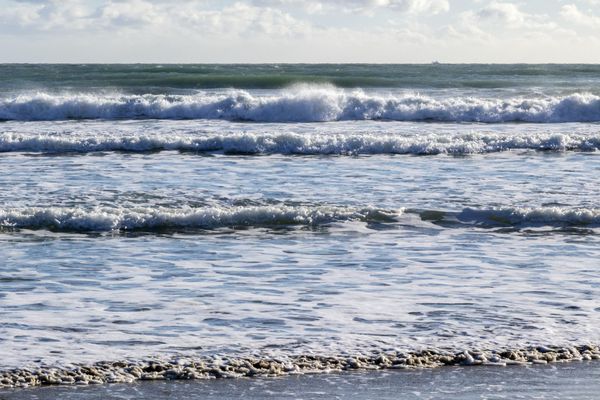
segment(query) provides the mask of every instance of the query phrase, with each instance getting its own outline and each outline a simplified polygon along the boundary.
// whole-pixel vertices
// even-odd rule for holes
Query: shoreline
[[[132,383],[140,381],[202,380],[224,378],[275,377],[348,371],[384,370],[399,369],[407,370],[428,369],[445,366],[497,366],[546,364],[573,361],[585,361],[600,360],[600,348],[596,345],[580,345],[571,347],[551,346],[540,346],[509,350],[493,351],[469,350],[455,353],[430,350],[415,352],[382,352],[369,355],[350,355],[336,356],[300,355],[283,358],[269,358],[222,356],[172,359],[168,361],[157,360],[133,361],[99,362],[89,365],[79,365],[72,368],[56,367],[22,368],[0,371],[0,396],[3,389],[23,389],[31,387],[66,385],[97,385],[111,383]]]
[[[292,375],[277,378],[213,379],[178,381],[141,381],[128,385],[117,384],[82,386],[49,386],[38,388],[0,390],[0,400],[53,400],[59,398],[63,400],[127,400],[138,398],[149,400],[200,398],[206,400],[219,399],[262,399],[299,398],[306,400],[314,400],[326,398],[338,398],[395,400],[399,398],[412,400],[457,398],[463,400],[513,398],[526,399],[533,398],[556,399],[575,398],[579,400],[596,399],[599,390],[600,362],[583,362],[579,363],[560,363],[519,367],[484,367],[474,368],[458,366],[444,368],[372,371],[354,371],[343,373]]]

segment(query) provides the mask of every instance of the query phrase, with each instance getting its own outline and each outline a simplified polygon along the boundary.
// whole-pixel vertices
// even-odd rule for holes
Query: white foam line
[[[80,152],[119,151],[136,152],[168,150],[202,152],[224,152],[258,154],[265,153],[286,154],[468,154],[497,152],[510,150],[575,151],[596,151],[600,149],[600,134],[557,133],[549,134],[532,133],[525,135],[506,135],[490,133],[483,134],[471,133],[409,135],[368,133],[344,134],[254,133],[207,134],[197,135],[172,133],[154,134],[66,134],[9,133],[0,134],[0,152]]]
[[[260,96],[243,90],[232,90],[226,93],[201,92],[190,95],[134,95],[85,93],[81,94],[54,94],[44,93],[22,94],[0,100],[0,119],[9,120],[119,119],[217,119],[265,122],[307,122],[353,120],[439,121],[454,122],[479,122],[490,123],[513,122],[549,123],[564,122],[600,122],[600,97],[587,93],[578,93],[561,97],[551,96],[499,98],[455,97],[440,98],[417,94],[372,94],[357,90],[350,91],[328,86],[297,86],[269,95]]]

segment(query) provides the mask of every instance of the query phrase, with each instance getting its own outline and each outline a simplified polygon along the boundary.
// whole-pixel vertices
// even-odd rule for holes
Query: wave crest
[[[361,221],[393,221],[398,212],[369,208],[355,209],[348,207],[271,205],[267,206],[214,207],[173,209],[159,208],[141,208],[137,209],[115,208],[95,208],[90,210],[82,208],[32,208],[0,210],[0,229],[29,229],[34,230],[43,229],[64,232],[150,231],[176,229],[215,229],[229,227],[261,227],[301,225],[316,226],[330,223],[356,220]]]
[[[572,209],[560,207],[544,207],[542,208],[506,208],[490,210],[480,210],[467,208],[458,215],[458,219],[464,222],[468,222],[497,225],[518,226],[549,226],[559,226],[563,225],[578,226],[600,226],[600,210],[580,208],[581,209]]]
[[[380,120],[499,123],[506,122],[554,123],[561,122],[600,122],[600,97],[592,94],[578,93],[563,97],[512,98],[502,99],[467,97],[447,97],[437,98],[425,95],[413,94],[396,95],[388,94],[369,94],[360,90],[348,91],[328,86],[301,86],[280,91],[271,95],[258,95],[242,90],[233,90],[226,93],[201,92],[190,95],[167,95],[67,94],[58,95],[45,93],[25,94],[0,100],[0,120],[128,119],[219,119],[237,121],[276,122],[317,122],[351,120]]]
[[[560,228],[567,227],[582,228],[595,228],[600,227],[600,209],[555,207],[507,207],[503,208],[480,209],[466,208],[459,212],[450,212],[430,210],[421,211],[407,210],[407,213],[418,213],[422,220],[429,221],[444,226],[472,226],[484,228],[492,228],[505,227],[518,229],[543,227]]]
[[[447,228],[458,228],[462,227],[527,229],[532,228],[600,228],[600,209],[552,207],[526,208],[514,207],[482,209],[465,208],[461,211],[402,209],[393,210],[371,207],[356,208],[344,206],[294,205],[277,204],[253,206],[209,206],[201,208],[184,207],[179,209],[146,207],[142,208],[98,208],[88,209],[75,207],[27,208],[0,209],[0,230],[20,229],[47,230],[62,232],[98,232],[182,230],[214,230],[222,228],[255,227],[317,226],[354,221],[373,223],[394,223],[411,224],[412,215],[416,215],[421,220]],[[401,217],[407,213],[406,221]]]
[[[465,134],[424,134],[407,136],[399,134],[376,134],[368,133],[346,134],[245,133],[192,135],[171,133],[160,134],[126,134],[122,135],[102,134],[91,135],[10,133],[0,134],[0,152],[42,152],[55,153],[70,152],[85,153],[107,151],[141,152],[154,151],[215,152],[253,154],[333,154],[337,155],[374,154],[418,154],[422,155],[441,154],[469,154],[497,152],[511,150],[570,151],[600,151],[600,134],[538,134],[516,135],[484,134],[471,133]]]

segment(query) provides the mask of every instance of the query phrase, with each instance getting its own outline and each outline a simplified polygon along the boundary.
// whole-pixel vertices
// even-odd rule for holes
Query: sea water
[[[394,350],[410,352],[431,349],[454,351],[515,349],[531,346],[570,346],[600,343],[600,276],[597,271],[600,254],[600,67],[585,65],[1,65],[0,78],[0,369],[81,364],[109,361],[206,355],[280,357],[307,354],[334,356]]]

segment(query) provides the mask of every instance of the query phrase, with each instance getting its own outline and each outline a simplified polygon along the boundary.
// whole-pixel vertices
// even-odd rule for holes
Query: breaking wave
[[[269,95],[258,95],[244,90],[232,90],[224,93],[204,92],[188,95],[57,94],[39,93],[18,95],[0,100],[0,119],[5,120],[130,119],[220,119],[236,121],[273,122],[316,122],[350,120],[381,120],[500,123],[507,122],[553,123],[562,122],[600,122],[600,97],[592,94],[580,93],[562,97],[545,96],[528,98],[518,97],[504,99],[469,97],[434,97],[416,94],[395,95],[366,93],[360,90],[349,91],[329,86],[300,86],[278,91]]]
[[[345,207],[269,205],[263,206],[216,207],[171,209],[165,208],[141,208],[137,209],[117,208],[96,208],[92,209],[76,208],[38,208],[8,209],[0,210],[0,228],[29,229],[33,230],[44,229],[63,232],[145,231],[199,229],[216,229],[228,227],[262,227],[299,225],[316,226],[336,222],[357,220],[362,221],[393,221],[398,212],[370,208],[356,209]]]
[[[560,228],[600,228],[600,209],[554,207],[478,209],[466,208],[459,212],[451,211],[407,209],[401,208],[394,210],[371,207],[357,208],[339,206],[279,205],[253,206],[209,206],[201,208],[184,207],[179,209],[146,207],[142,208],[97,208],[41,207],[0,209],[0,230],[15,229],[48,230],[62,232],[103,232],[181,230],[213,230],[222,228],[296,226],[322,226],[337,222],[358,221],[372,223],[395,223],[410,224],[414,214],[422,221],[428,222],[447,228],[471,227],[488,228],[499,228],[506,227],[520,229],[541,227]]]
[[[439,154],[468,154],[497,152],[511,150],[570,151],[596,151],[600,149],[600,134],[578,134],[574,133],[513,135],[466,133],[468,134],[425,134],[408,136],[399,134],[377,134],[367,133],[345,134],[246,133],[192,135],[184,134],[168,134],[82,135],[58,134],[6,133],[0,135],[0,152],[37,152],[56,153],[71,152],[84,153],[106,151],[142,152],[153,151],[216,152],[253,154],[331,154],[335,155],[376,154],[418,154],[422,155]]]

